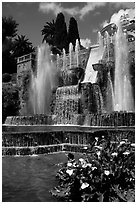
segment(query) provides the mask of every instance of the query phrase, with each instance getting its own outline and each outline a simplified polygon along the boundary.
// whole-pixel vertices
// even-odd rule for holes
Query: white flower
[[[108,170],[105,170],[104,173],[108,176],[110,173]]]
[[[135,147],[135,143],[132,143],[131,146],[134,147]]]
[[[94,147],[101,150],[103,149],[103,147],[97,146],[95,145]]]
[[[83,163],[82,166],[84,168],[88,167],[87,166],[87,163]]]
[[[87,162],[82,158],[79,159],[79,160],[81,164],[82,167],[85,168],[87,167]]]
[[[131,152],[127,151],[122,154],[126,155],[131,154],[129,153]]]
[[[71,167],[72,165],[71,161],[70,163],[69,161],[67,164],[68,167]]]
[[[88,163],[87,166],[92,167],[92,164]]]
[[[73,164],[73,167],[77,167],[77,163],[75,161]]]
[[[120,145],[125,144],[125,141],[121,141],[120,144]]]
[[[117,156],[119,154],[115,152],[111,154],[113,156]]]
[[[87,183],[82,183],[81,188],[82,189],[84,189],[88,187],[90,185]]]
[[[73,169],[69,170],[69,169],[65,172],[67,173],[71,176],[73,173]]]
[[[86,161],[82,158],[81,158],[78,160],[82,163],[84,161]]]
[[[101,152],[99,150],[97,153],[98,157],[100,157]]]
[[[86,146],[82,149],[86,149],[85,150],[89,148]]]
[[[97,167],[92,167],[92,171],[95,169],[97,169]]]

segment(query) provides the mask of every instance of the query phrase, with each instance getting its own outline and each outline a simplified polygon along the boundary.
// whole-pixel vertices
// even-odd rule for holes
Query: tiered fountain
[[[3,127],[3,155],[28,155],[62,151],[69,151],[80,152],[84,151],[84,147],[88,146],[93,137],[97,135],[111,135],[112,141],[120,140],[124,138],[134,142],[135,124],[134,101],[134,88],[132,83],[130,70],[131,64],[128,57],[135,51],[131,47],[134,42],[128,42],[128,36],[129,26],[133,31],[134,22],[123,28],[120,22],[118,26],[111,24],[103,29],[99,34],[99,45],[90,47],[89,49],[80,50],[77,42],[75,52],[72,49],[72,45],[70,44],[69,54],[66,54],[64,50],[62,56],[54,56],[50,54],[50,50],[48,45],[44,44],[38,49],[37,60],[37,66],[32,66],[33,64],[28,68],[28,62],[33,59],[30,56],[25,60],[26,56],[18,59],[18,84],[21,85],[20,96],[21,111],[24,115],[8,117]],[[25,93],[22,85],[23,79],[20,75],[22,65],[23,70],[30,73],[30,82]],[[26,111],[24,111],[24,106]]]

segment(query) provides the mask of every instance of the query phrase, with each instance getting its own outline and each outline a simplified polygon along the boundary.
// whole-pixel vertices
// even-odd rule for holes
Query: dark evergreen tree
[[[77,22],[74,17],[71,17],[69,22],[68,37],[68,43],[72,43],[73,45],[73,50],[75,50],[76,40],[77,38],[80,46],[80,40],[78,28]]]
[[[55,26],[55,36],[54,43],[57,48],[61,51],[63,50],[63,47],[67,52],[68,48],[67,33],[67,29],[65,21],[65,17],[64,17],[63,13],[59,13],[57,16]]]
[[[17,34],[17,27],[18,25],[15,20],[11,17],[2,17],[2,73],[12,73],[16,72],[16,61],[12,54],[13,53],[12,50],[14,46],[14,38]]]
[[[6,18],[8,17],[2,17],[2,42],[3,42],[7,39],[15,37],[17,34],[17,29],[18,23],[16,23],[16,21],[11,17]]]

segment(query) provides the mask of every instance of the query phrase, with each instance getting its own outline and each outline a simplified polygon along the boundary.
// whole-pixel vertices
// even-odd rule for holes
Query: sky
[[[18,29],[18,35],[25,35],[32,42],[33,46],[37,46],[41,44],[42,38],[41,31],[46,23],[56,19],[57,14],[60,12],[64,13],[66,23],[68,28],[69,23],[69,19],[73,16],[77,21],[78,25],[79,33],[81,39],[81,43],[85,46],[89,44],[96,44],[98,39],[97,35],[98,31],[102,29],[104,25],[105,25],[113,20],[113,21],[120,15],[124,12],[129,12],[131,19],[134,15],[135,11],[135,6],[134,2],[105,2],[76,2],[70,1],[72,2],[2,2],[2,16],[12,16],[16,21],[19,24]]]

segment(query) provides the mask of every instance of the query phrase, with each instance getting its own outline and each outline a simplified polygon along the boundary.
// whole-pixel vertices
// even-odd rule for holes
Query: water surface
[[[55,177],[57,171],[60,167],[59,163],[63,162],[67,162],[67,158],[65,154],[66,153],[57,153],[55,154],[44,155],[34,156],[25,156],[19,157],[7,156],[2,158],[2,201],[5,202],[56,202],[60,201],[58,200],[49,193],[49,190],[58,185],[58,182]],[[80,156],[80,155],[75,154],[76,158]]]

